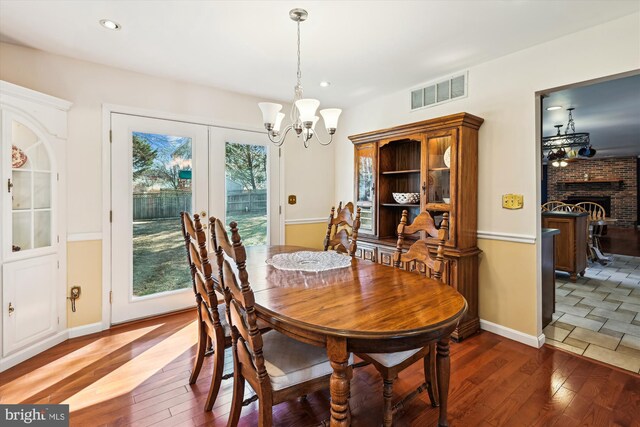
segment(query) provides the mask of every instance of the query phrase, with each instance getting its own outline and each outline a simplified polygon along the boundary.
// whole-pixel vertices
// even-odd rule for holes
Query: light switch
[[[289,195],[288,198],[288,203],[291,205],[295,205],[297,201],[297,199],[296,195]]]
[[[523,195],[519,194],[506,194],[502,196],[502,207],[505,209],[509,209],[513,210],[518,209],[523,209]]]

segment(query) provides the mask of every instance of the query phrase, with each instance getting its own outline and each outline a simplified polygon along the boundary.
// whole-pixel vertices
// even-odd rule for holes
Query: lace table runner
[[[339,254],[332,251],[301,251],[289,253],[277,254],[265,262],[280,270],[299,271],[316,272],[347,267],[351,265],[351,257]]]

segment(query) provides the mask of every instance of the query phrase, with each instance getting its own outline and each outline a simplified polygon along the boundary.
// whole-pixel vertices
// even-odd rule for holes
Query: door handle
[[[206,211],[201,211],[200,214],[200,218],[204,220],[203,222],[202,220],[202,227],[203,229],[207,229]]]
[[[11,316],[15,310],[15,309],[11,302],[9,302],[8,308],[8,312],[9,316]]]
[[[427,187],[426,182],[423,182],[422,188],[423,192],[423,195],[425,196],[428,194],[426,193]]]

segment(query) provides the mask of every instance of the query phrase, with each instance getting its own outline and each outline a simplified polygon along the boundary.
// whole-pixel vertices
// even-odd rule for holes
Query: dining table
[[[467,310],[467,303],[463,296],[450,286],[418,274],[364,260],[352,258],[346,267],[320,271],[302,271],[279,269],[266,262],[277,254],[313,250],[295,245],[247,246],[247,271],[250,284],[255,296],[255,308],[258,317],[274,329],[294,339],[325,348],[333,370],[330,380],[330,426],[349,426],[351,422],[349,403],[352,368],[348,362],[351,353],[389,353],[409,350],[436,344],[436,378],[440,404],[438,418],[439,426],[447,426],[447,407],[450,370],[449,347],[450,336]]]

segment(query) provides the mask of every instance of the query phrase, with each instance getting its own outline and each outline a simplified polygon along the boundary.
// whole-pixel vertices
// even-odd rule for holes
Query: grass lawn
[[[187,288],[191,286],[191,282],[189,270],[186,264],[186,256],[179,218],[173,219],[149,220],[136,221],[133,225],[133,296],[142,296],[167,291]],[[237,221],[244,244],[248,246],[266,244],[267,219],[266,215],[256,216],[243,213],[230,216],[227,224],[232,220]]]

